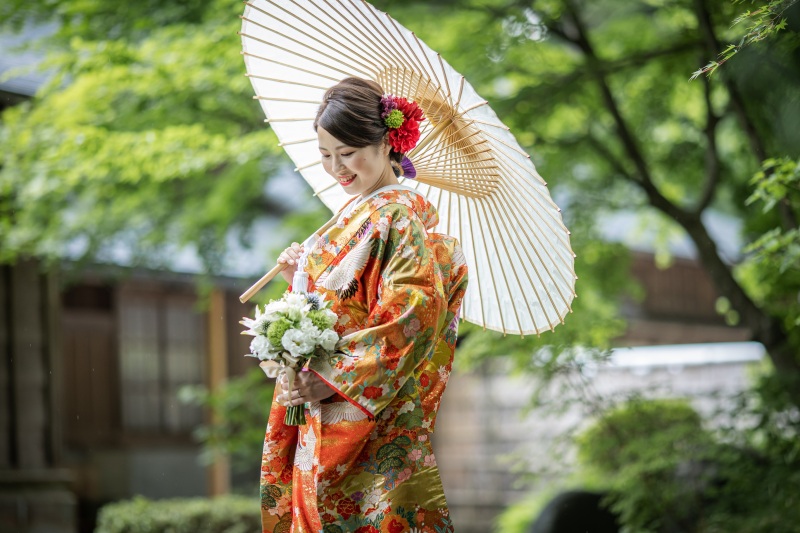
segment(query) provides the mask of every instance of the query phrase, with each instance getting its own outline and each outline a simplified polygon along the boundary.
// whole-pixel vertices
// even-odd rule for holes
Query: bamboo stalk
[[[498,291],[498,285],[495,279],[495,274],[492,261],[487,261],[487,264],[491,281],[490,285],[493,290],[498,309],[502,309],[503,307]],[[478,223],[478,227],[482,229],[488,227],[489,227],[488,220],[485,221],[481,220],[478,207],[482,205],[482,202],[478,201],[476,203],[476,218]],[[479,235],[482,241],[483,247],[482,249],[488,250],[487,239],[484,231],[480,231]],[[507,330],[503,313],[498,313],[500,319],[502,331],[505,334]],[[499,257],[494,239],[490,239],[495,251],[495,257]],[[469,219],[473,220],[471,214]]]
[[[300,166],[299,166],[295,168],[295,172],[301,171],[315,166],[321,164],[321,160],[316,160],[316,161]]]
[[[299,117],[297,118],[268,118],[263,121],[266,123],[288,122],[307,121],[311,121],[315,120],[315,117]]]
[[[558,240],[569,250],[574,259],[575,255],[571,250],[569,243],[562,237],[562,232],[558,231],[551,227],[546,219],[542,217],[542,220],[550,233],[555,235]],[[518,198],[514,195],[509,195],[508,198],[513,205],[512,212],[521,213],[525,213],[529,210],[520,204]],[[556,254],[556,257],[561,261],[563,266],[567,268],[574,278],[575,275],[574,268],[561,254]],[[535,223],[534,224],[539,230],[539,225]]]
[[[451,124],[451,120],[449,119],[442,122],[437,125],[432,132],[419,142],[417,145],[408,155],[409,158],[413,159],[414,155],[419,153],[430,143],[438,137],[445,128]]]

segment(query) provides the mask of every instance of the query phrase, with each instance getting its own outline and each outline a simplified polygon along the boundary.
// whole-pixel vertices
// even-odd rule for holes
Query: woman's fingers
[[[296,388],[292,393],[290,401],[285,393],[278,396],[277,399],[278,402],[286,406],[293,405],[301,405],[306,401],[300,393]]]
[[[298,372],[293,385],[293,389],[290,394],[287,393],[288,385],[288,380],[284,374],[280,379],[281,393],[276,399],[281,405],[290,406],[301,405],[307,402],[315,402],[320,401],[333,395],[334,391],[318,376],[312,372]]]
[[[287,263],[291,265],[296,264],[300,257],[303,251],[304,247],[297,243],[293,243],[290,247],[286,248],[279,256],[277,262],[280,263]]]

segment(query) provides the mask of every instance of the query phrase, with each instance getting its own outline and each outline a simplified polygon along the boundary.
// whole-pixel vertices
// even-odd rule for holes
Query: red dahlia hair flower
[[[405,98],[391,95],[387,95],[382,98],[381,102],[383,111],[382,116],[389,130],[389,141],[392,147],[396,152],[405,153],[414,148],[418,141],[420,136],[419,126],[421,121],[425,120],[423,112],[417,103],[410,101]],[[399,126],[395,126],[394,121],[389,121],[390,113],[395,110],[400,111],[404,119]]]

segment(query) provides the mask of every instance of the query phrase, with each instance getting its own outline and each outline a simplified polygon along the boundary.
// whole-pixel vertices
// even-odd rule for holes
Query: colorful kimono
[[[309,289],[324,294],[339,317],[336,328],[342,339],[331,360],[312,360],[308,369],[318,374],[336,393],[331,398],[306,405],[307,424],[297,427],[283,425],[285,408],[273,401],[263,451],[260,487],[263,531],[304,533],[453,532],[453,528],[431,444],[437,410],[451,370],[456,340],[459,310],[467,282],[467,268],[459,244],[452,237],[429,232],[438,222],[437,210],[421,195],[407,188],[393,187],[359,205],[323,236],[308,256]]]

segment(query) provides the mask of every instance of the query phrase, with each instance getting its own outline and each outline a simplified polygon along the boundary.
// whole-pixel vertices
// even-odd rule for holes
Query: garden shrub
[[[239,496],[227,496],[215,498],[199,498],[152,500],[139,496],[130,500],[111,503],[101,508],[95,533],[261,533],[260,508],[258,499]]]

